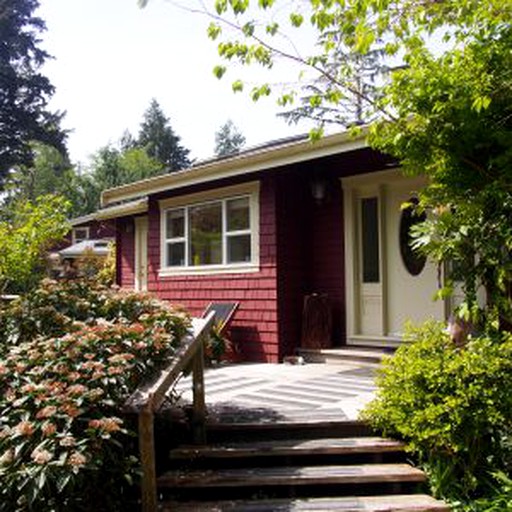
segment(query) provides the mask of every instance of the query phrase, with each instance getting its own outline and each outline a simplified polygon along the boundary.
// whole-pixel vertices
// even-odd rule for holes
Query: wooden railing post
[[[205,424],[206,412],[205,399],[204,376],[204,340],[203,336],[193,361],[193,409],[192,426],[193,440],[195,444],[206,444],[206,428]]]
[[[139,444],[140,458],[141,456],[142,476],[141,488],[142,494],[142,512],[156,512],[157,508],[156,464],[155,459],[154,430],[154,416],[152,408],[152,402],[150,399],[142,411],[140,411],[138,418]]]
[[[193,435],[196,443],[205,443],[206,435],[205,420],[206,414],[204,380],[204,342],[213,324],[215,315],[212,311],[205,319],[193,319],[192,329],[183,339],[179,348],[165,367],[159,370],[152,379],[142,384],[126,401],[124,407],[125,412],[138,414],[139,447],[142,469],[141,491],[143,512],[156,512],[158,504],[155,452],[154,429],[154,414],[164,402],[167,391],[182,373],[192,365],[193,373],[193,395],[194,399],[193,416]]]

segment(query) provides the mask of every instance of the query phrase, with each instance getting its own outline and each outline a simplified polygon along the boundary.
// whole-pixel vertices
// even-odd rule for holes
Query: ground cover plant
[[[394,356],[386,361],[379,375],[377,397],[364,412],[364,417],[385,434],[399,437],[407,441],[410,450],[416,454],[429,476],[434,493],[456,504],[459,510],[473,511],[496,510],[512,510],[512,495],[509,475],[512,468],[512,348],[512,334],[495,330],[469,338],[464,346],[455,345],[442,323],[430,322],[420,327],[411,329],[407,336],[410,343],[400,347]]]
[[[116,290],[85,281],[55,282],[45,280],[39,288],[2,311],[0,372],[0,511],[29,510],[118,510],[130,500],[130,485],[137,477],[136,444],[130,422],[122,416],[121,405],[145,376],[149,374],[175,349],[189,324],[188,316],[182,310],[174,309],[144,294]]]

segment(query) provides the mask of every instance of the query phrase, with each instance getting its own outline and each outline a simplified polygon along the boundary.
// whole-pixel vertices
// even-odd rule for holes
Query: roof
[[[305,136],[287,138],[260,145],[230,156],[206,160],[198,163],[191,168],[147,179],[106,190],[102,194],[102,207],[108,207],[119,203],[126,202],[156,193],[209,182],[216,180],[250,173],[275,169],[279,167],[339,153],[347,152],[367,147],[365,130],[361,135],[355,137],[348,132],[340,133],[323,137],[318,141],[313,142]]]
[[[74,218],[69,220],[69,223],[74,227],[84,224],[87,224],[91,222],[96,220],[96,216],[93,212],[92,214],[90,214]]]
[[[109,252],[110,239],[102,239],[98,240],[84,240],[59,251],[60,256],[64,258],[75,258],[83,256],[88,253],[98,256],[107,256]]]

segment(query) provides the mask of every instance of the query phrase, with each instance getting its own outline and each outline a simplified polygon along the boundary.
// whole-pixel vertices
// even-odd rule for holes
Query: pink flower
[[[81,377],[80,373],[76,372],[70,372],[67,377],[69,381],[73,382],[80,379]]]
[[[56,414],[57,410],[57,406],[47,406],[42,409],[36,414],[36,418],[39,419],[48,418]]]
[[[102,423],[101,421],[97,419],[92,419],[94,420],[90,420],[88,424],[89,428],[95,429],[99,429],[102,427]]]
[[[37,449],[32,452],[31,457],[37,465],[38,464],[45,464],[50,461],[53,457],[52,453],[46,450]]]
[[[67,414],[69,417],[73,418],[81,414],[82,411],[75,406],[75,405],[68,403],[61,406],[60,409],[63,413]]]
[[[119,418],[113,417],[109,417],[111,418],[104,418],[103,421],[103,429],[107,432],[112,433],[110,432],[115,432],[120,430],[120,425],[124,422]]]
[[[14,451],[12,448],[5,451],[0,458],[0,466],[4,466],[9,464],[13,462],[14,458]]]
[[[76,442],[75,438],[73,436],[69,435],[68,435],[63,438],[62,439],[59,444],[64,447],[70,447],[75,446]]]
[[[70,386],[67,391],[68,394],[72,396],[77,394],[77,396],[82,395],[86,393],[88,389],[87,387],[81,384],[77,384]]]
[[[85,465],[87,461],[87,460],[85,456],[77,452],[72,452],[74,453],[70,454],[67,460],[67,464],[74,467],[81,467]]]
[[[57,430],[57,428],[55,424],[50,422],[46,422],[42,427],[41,429],[44,436],[49,437],[53,435]]]
[[[22,421],[16,425],[15,430],[17,433],[23,436],[31,436],[34,432],[35,428],[32,422],[24,420],[25,421]]]

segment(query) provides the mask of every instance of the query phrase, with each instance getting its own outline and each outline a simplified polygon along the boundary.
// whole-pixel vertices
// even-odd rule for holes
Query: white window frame
[[[227,273],[254,272],[259,271],[259,182],[248,183],[180,197],[165,199],[160,201],[160,269],[159,273],[160,277],[179,275],[197,275]],[[222,253],[223,263],[218,264],[194,266],[188,265],[189,257],[189,232],[188,209],[195,206],[199,206],[218,202],[222,203]],[[227,232],[227,201],[238,198],[249,197],[249,229]],[[251,262],[227,263],[227,240],[229,236],[251,234]],[[166,238],[166,215],[168,211],[182,208],[185,210],[185,236],[172,239]],[[179,243],[185,243],[185,266],[167,266],[167,257],[168,245],[172,241]]]
[[[72,243],[75,244],[85,240],[89,240],[90,234],[90,228],[88,227],[75,227],[73,228],[72,229]],[[85,233],[85,237],[81,237],[77,236],[77,231],[84,231]]]

